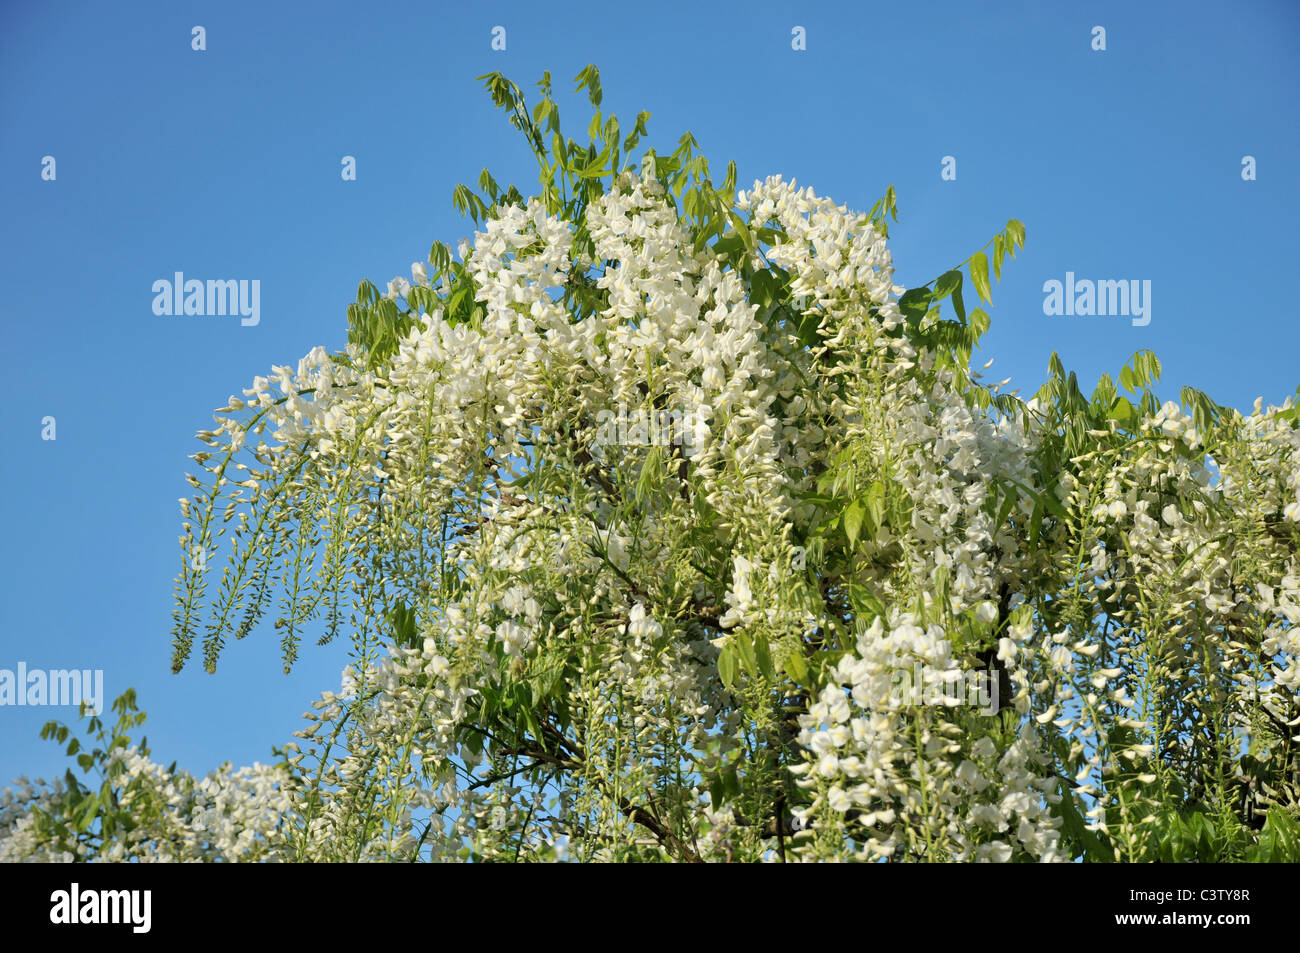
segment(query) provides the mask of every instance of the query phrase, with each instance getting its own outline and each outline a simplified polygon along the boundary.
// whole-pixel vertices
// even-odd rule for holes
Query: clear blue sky
[[[0,7],[0,320],[9,396],[1,417],[0,668],[103,668],[109,699],[130,685],[139,690],[156,756],[202,772],[226,759],[247,764],[288,739],[319,690],[336,688],[346,646],[307,647],[293,676],[280,674],[277,637],[268,624],[226,651],[217,674],[169,674],[171,588],[179,563],[177,500],[210,412],[274,364],[293,364],[317,343],[333,349],[345,343],[346,306],[363,276],[382,284],[425,256],[434,238],[454,242],[471,231],[450,206],[451,188],[487,167],[526,190],[535,180],[520,139],[488,101],[474,77],[500,69],[526,89],[550,68],[560,90],[589,61],[601,66],[606,106],[629,122],[640,108],[652,111],[649,142],[666,147],[690,128],[720,171],[736,158],[742,184],[778,172],[864,211],[893,182],[902,214],[892,244],[900,282],[920,285],[965,258],[1013,216],[1027,225],[1028,247],[997,284],[985,354],[1028,391],[1041,384],[1053,348],[1088,387],[1140,348],[1153,348],[1165,364],[1164,394],[1190,383],[1235,406],[1280,401],[1300,384],[1296,306],[1300,61],[1300,5],[1288,0],[1141,3],[947,2],[571,4],[191,3],[7,3]],[[236,318],[154,316],[152,283],[179,270],[191,277],[260,279],[261,324],[244,328]],[[1151,324],[1134,328],[1127,317],[1045,317],[1042,284],[1069,271],[1079,277],[1152,281]],[[55,709],[0,708],[0,780],[63,772],[62,753],[36,735]],[[586,127],[585,98],[560,102],[573,133]],[[357,157],[357,181],[340,180],[341,156]],[[193,25],[206,27],[206,52],[190,50]],[[1242,156],[1257,158],[1257,181],[1241,180]],[[940,180],[943,156],[957,158],[957,180]],[[1090,49],[1093,26],[1106,27],[1106,52]],[[44,155],[56,157],[57,180],[41,181]],[[57,418],[57,440],[40,439],[44,416]],[[506,27],[506,51],[489,48],[495,25]],[[807,50],[791,50],[793,26],[806,28]]]

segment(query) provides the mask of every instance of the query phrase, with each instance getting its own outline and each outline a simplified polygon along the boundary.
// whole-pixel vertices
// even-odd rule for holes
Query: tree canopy
[[[644,147],[648,112],[627,133],[603,107],[598,71],[590,66],[575,78],[593,110],[584,143],[564,136],[549,73],[531,106],[518,86],[495,72],[481,79],[538,162],[534,196],[483,174],[452,197],[475,231],[455,252],[441,242],[385,291],[364,280],[350,309],[348,347],[275,368],[218,411],[185,500],[173,638],[176,671],[198,654],[212,672],[226,644],[274,621],[288,670],[306,638],[350,640],[351,665],[272,764],[195,776],[157,763],[134,737],[143,717],[129,692],[83,744],[63,724],[46,726],[88,777],[27,786],[0,804],[0,859],[1050,861],[1300,859],[1300,633],[1300,435],[1295,398],[1244,414],[1190,388],[1162,402],[1157,357],[1145,350],[1087,394],[1053,354],[1046,383],[1028,400],[972,368],[1000,271],[1026,242],[1025,226],[1013,219],[981,250],[921,288],[896,286],[887,238],[898,213],[893,188],[862,214],[775,175],[738,192],[734,163],[718,182],[689,132],[665,155]]]

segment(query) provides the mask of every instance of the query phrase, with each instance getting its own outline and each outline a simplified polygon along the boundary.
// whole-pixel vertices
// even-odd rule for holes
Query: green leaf
[[[1056,496],[1053,488],[1056,484],[1051,485],[1045,492],[1039,492],[1016,481],[1007,478],[1007,482],[1013,485],[1035,501],[1035,509],[1044,510],[1047,514],[1063,520],[1068,519],[1068,512],[1063,504]]]
[[[754,643],[752,638],[746,633],[736,633],[733,643],[738,649],[744,669],[752,676],[757,675],[759,671]]]
[[[930,307],[932,295],[929,289],[922,287],[907,290],[900,298],[898,304],[900,311],[904,316],[909,324],[914,326],[918,325]]]
[[[800,316],[798,327],[798,338],[801,346],[808,347],[815,345],[820,339],[820,328],[822,319],[820,315],[815,313]]]
[[[1014,218],[1008,221],[1005,231],[1012,237],[1015,244],[1021,248],[1025,247],[1025,226],[1019,221]]]
[[[947,601],[950,578],[950,572],[946,566],[937,566],[933,572],[933,579],[935,590],[939,597],[941,602]]]
[[[977,252],[970,260],[969,270],[978,295],[982,301],[992,304],[991,291],[988,274],[988,258],[983,252]]]
[[[657,485],[662,478],[663,460],[663,452],[659,446],[653,446],[647,453],[641,468],[634,492],[635,501],[639,505],[643,502],[652,489]]]
[[[725,795],[733,797],[738,797],[741,792],[741,788],[737,770],[737,766],[733,763],[727,767],[722,776],[723,782],[723,790]]]
[[[1062,820],[1062,831],[1069,841],[1081,848],[1084,862],[1103,862],[1110,859],[1096,833],[1088,829],[1084,818],[1076,807],[1072,791],[1061,780],[1061,797],[1056,810]]]
[[[1119,380],[1122,387],[1129,392],[1136,395],[1137,380],[1132,369],[1126,365],[1121,370],[1119,376]]]
[[[1029,542],[1031,546],[1037,543],[1043,518],[1043,510],[1042,497],[1035,495],[1035,501],[1030,518],[1029,537]]]
[[[728,232],[716,240],[711,247],[715,254],[733,258],[744,251],[744,242],[737,233]],[[764,271],[758,274],[768,273]]]
[[[867,511],[870,516],[873,535],[885,522],[884,508],[886,495],[886,486],[878,480],[872,483],[868,489],[866,496]]]
[[[771,304],[779,298],[781,289],[778,280],[767,268],[755,272],[750,280],[750,303],[760,310]],[[744,242],[739,233],[727,236],[744,248]]]
[[[601,104],[602,94],[598,68],[593,64],[588,64],[575,78],[576,85],[574,92],[579,91],[585,87],[587,88],[591,105],[598,108]]]
[[[735,685],[737,673],[737,658],[733,643],[729,642],[722,649],[718,658],[719,675],[725,687],[732,689]]]
[[[1133,405],[1126,397],[1117,396],[1112,403],[1107,417],[1127,428],[1132,428],[1136,420],[1137,414]]]
[[[415,612],[407,607],[404,602],[399,601],[390,612],[388,617],[393,633],[394,639],[398,646],[413,647],[417,644],[418,638]]]
[[[856,548],[857,543],[865,514],[865,510],[858,500],[854,500],[845,511],[844,518],[844,528],[851,549]]]
[[[869,590],[861,586],[854,586],[850,591],[850,598],[854,605],[856,611],[863,617],[862,621],[869,623],[872,618],[878,617],[885,618],[887,614],[884,604],[878,597]]]
[[[1186,826],[1189,839],[1196,860],[1202,862],[1211,862],[1217,859],[1217,852],[1215,846],[1215,831],[1211,823],[1202,812],[1196,811],[1186,820]]]
[[[936,279],[933,294],[933,301],[940,301],[950,295],[954,290],[959,289],[962,283],[962,275],[960,271],[950,270]]]
[[[1002,499],[994,526],[995,531],[1006,524],[1007,519],[1011,511],[1019,499],[1019,494],[1013,486],[1012,488],[1002,488]]]
[[[1292,863],[1300,861],[1300,828],[1281,808],[1273,807],[1268,813],[1260,841],[1262,845],[1267,837],[1268,844],[1266,852],[1268,862],[1287,862]]]
[[[1162,366],[1156,354],[1150,350],[1146,350],[1145,352],[1148,361],[1149,375],[1153,383],[1160,379],[1162,372]]]
[[[79,832],[84,832],[89,829],[98,813],[100,804],[98,795],[88,794],[74,811],[73,816],[75,829]]]
[[[768,638],[760,632],[754,642],[755,654],[759,672],[769,680],[773,678],[775,674]]]
[[[751,252],[756,250],[757,245],[753,236],[745,222],[734,211],[728,211],[727,214],[732,226],[743,241],[746,248]]]
[[[965,309],[960,283],[953,289],[951,298],[954,310],[962,324],[967,324],[967,315]]]
[[[810,688],[809,671],[807,662],[801,651],[796,650],[788,653],[783,662],[783,669],[787,675],[800,685]]]

